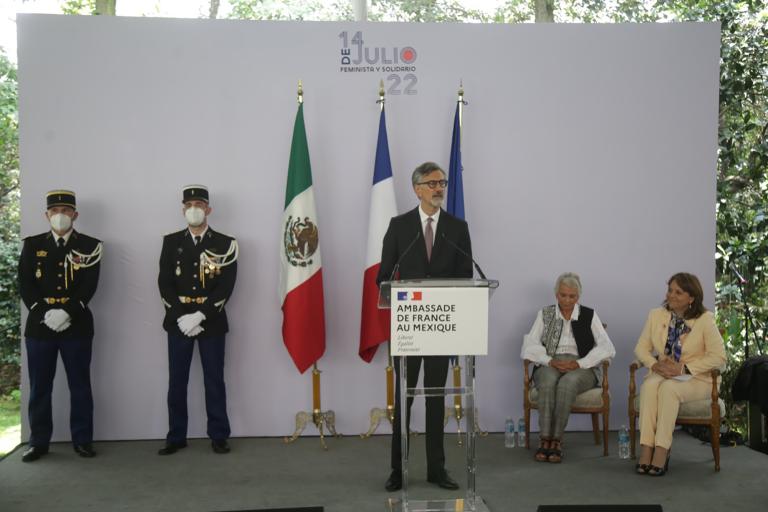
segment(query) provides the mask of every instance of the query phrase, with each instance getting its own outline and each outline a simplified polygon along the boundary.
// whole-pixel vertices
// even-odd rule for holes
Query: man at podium
[[[424,162],[412,172],[413,189],[420,203],[417,207],[404,214],[392,218],[383,240],[381,263],[377,281],[434,278],[471,278],[473,274],[470,237],[467,223],[441,209],[447,186],[446,173],[434,162]],[[426,434],[427,480],[445,489],[453,490],[458,489],[458,484],[446,473],[443,440],[444,396],[426,397]],[[407,361],[407,388],[416,387],[422,359],[424,363],[424,387],[444,387],[448,373],[449,361],[447,356],[408,356]],[[400,394],[399,361],[394,366],[398,374],[391,449],[391,473],[385,485],[387,492],[402,489]],[[413,398],[407,398],[408,424]]]

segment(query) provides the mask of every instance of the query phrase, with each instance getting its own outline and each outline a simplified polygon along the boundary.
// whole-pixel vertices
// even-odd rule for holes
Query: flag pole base
[[[386,418],[391,426],[394,420],[394,406],[389,406],[385,409],[381,408],[372,408],[370,412],[370,426],[367,432],[359,434],[361,439],[366,439],[372,436],[378,428],[381,423],[381,420]],[[410,436],[418,436],[419,434],[418,430],[410,429]]]
[[[316,426],[319,432],[321,445],[324,450],[328,450],[325,440],[324,426],[326,427],[329,433],[334,437],[338,438],[343,437],[335,430],[335,412],[332,410],[324,411],[316,410],[311,413],[303,411],[297,413],[295,419],[295,432],[290,436],[284,437],[283,442],[286,444],[290,444],[300,437],[307,425],[311,422]]]
[[[370,410],[370,426],[367,432],[360,434],[360,438],[365,439],[371,437],[375,432],[380,424],[382,419],[386,419],[392,425],[394,417],[394,407],[389,405],[386,409],[374,407]]]
[[[462,442],[461,421],[464,416],[464,408],[460,405],[455,405],[452,407],[445,407],[444,427],[447,425],[451,417],[456,418],[457,429],[458,445],[461,446]],[[474,423],[474,431],[482,437],[486,437],[489,433],[481,429],[479,425],[478,418],[479,413],[477,408],[475,408]]]

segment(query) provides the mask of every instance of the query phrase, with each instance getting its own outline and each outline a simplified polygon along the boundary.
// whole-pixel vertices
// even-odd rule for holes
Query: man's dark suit
[[[473,274],[471,256],[471,244],[467,223],[441,210],[438,219],[430,261],[427,260],[426,246],[418,207],[402,215],[392,218],[383,241],[381,264],[377,280],[378,284],[389,279],[399,260],[398,274],[392,279],[459,278],[471,278]],[[444,397],[426,398],[426,430],[427,476],[429,480],[440,479],[444,472],[445,459],[443,445]],[[408,389],[416,386],[422,358],[425,366],[424,387],[445,387],[448,370],[448,356],[413,356],[407,358]],[[394,471],[401,471],[401,453],[400,394],[398,377],[396,391],[391,458],[391,466]],[[413,398],[408,398],[408,424]],[[452,246],[451,242],[461,248],[467,255],[463,254]],[[395,368],[399,375],[399,362],[395,362]]]

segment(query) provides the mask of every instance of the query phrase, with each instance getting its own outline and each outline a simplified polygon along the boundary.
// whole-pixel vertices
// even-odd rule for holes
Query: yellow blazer
[[[681,361],[688,369],[695,379],[701,380],[711,383],[711,376],[709,372],[713,369],[722,369],[726,361],[726,355],[723,340],[714,320],[714,316],[711,312],[707,311],[698,318],[685,320],[686,325],[692,330],[681,337]],[[668,330],[671,317],[671,312],[662,307],[651,310],[642,332],[635,348],[635,355],[642,364],[649,368],[659,360],[665,359],[664,351],[668,336]]]

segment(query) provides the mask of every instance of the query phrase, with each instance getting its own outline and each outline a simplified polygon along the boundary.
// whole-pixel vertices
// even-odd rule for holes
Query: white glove
[[[198,325],[198,326],[192,329],[187,335],[188,337],[193,338],[197,337],[200,333],[204,331],[203,327]]]
[[[206,317],[202,312],[198,311],[197,312],[184,315],[178,318],[177,323],[179,328],[183,334],[189,336],[193,329],[199,326]]]
[[[61,332],[67,329],[71,326],[71,322],[72,321],[68,320],[57,329],[54,330],[57,332]]]
[[[45,313],[44,322],[52,331],[60,332],[68,327],[69,327],[71,319],[70,315],[62,309],[51,309]]]

